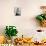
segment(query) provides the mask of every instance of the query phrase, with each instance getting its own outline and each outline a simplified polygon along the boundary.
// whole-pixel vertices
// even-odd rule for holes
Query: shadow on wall
[[[4,26],[0,26],[0,35],[5,35],[4,32],[5,30]]]
[[[36,17],[31,17],[30,20],[31,26],[32,24],[35,28],[35,26],[38,27],[40,26],[39,21],[36,20]]]

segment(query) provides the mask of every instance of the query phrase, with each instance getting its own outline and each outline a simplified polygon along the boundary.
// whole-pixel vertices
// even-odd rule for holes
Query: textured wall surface
[[[39,27],[38,23],[36,22],[35,17],[37,14],[40,14],[41,12],[40,8],[39,8],[41,5],[46,5],[46,0],[0,0],[0,32],[1,34],[4,33],[4,30],[6,25],[15,25],[17,27],[18,31],[19,31],[18,36],[21,36],[23,34],[24,36],[31,36],[32,34],[37,34],[37,32],[36,31],[37,29],[43,29],[43,30],[46,30],[45,28]],[[14,15],[14,7],[20,7],[21,8],[21,16],[16,16]],[[39,34],[41,34],[41,33],[38,33],[38,36],[39,36]],[[42,33],[43,34],[43,33]],[[41,36],[40,37],[41,37]]]

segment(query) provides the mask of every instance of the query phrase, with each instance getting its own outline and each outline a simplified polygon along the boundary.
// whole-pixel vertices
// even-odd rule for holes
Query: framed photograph
[[[21,16],[21,8],[17,7],[15,7],[14,10],[15,16]]]

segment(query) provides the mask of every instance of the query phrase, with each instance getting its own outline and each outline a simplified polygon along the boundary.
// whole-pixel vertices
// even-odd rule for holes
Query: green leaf
[[[14,26],[8,26],[6,29],[6,33],[5,31],[6,36],[10,37],[15,36],[17,35],[18,31],[17,32],[16,27]],[[15,29],[13,28],[14,27],[15,27]]]
[[[40,15],[39,15],[35,18],[40,21],[44,20],[44,18]]]
[[[44,16],[45,18],[46,20],[46,15]]]

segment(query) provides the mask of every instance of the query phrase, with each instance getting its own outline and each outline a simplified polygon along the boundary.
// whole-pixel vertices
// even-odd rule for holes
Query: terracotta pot
[[[9,39],[7,39],[7,43],[10,44],[13,42]]]
[[[44,21],[40,22],[42,27],[46,27],[46,20],[42,20]]]
[[[16,36],[12,36],[12,38],[11,39],[13,44],[14,44],[14,40],[18,37]]]

